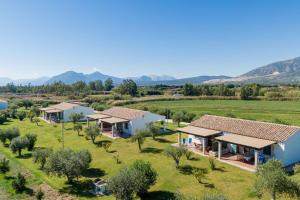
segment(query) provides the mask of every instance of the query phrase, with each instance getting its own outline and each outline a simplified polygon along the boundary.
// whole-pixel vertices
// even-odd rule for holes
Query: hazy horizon
[[[1,28],[0,37],[0,77],[7,77],[13,79],[29,79],[41,77],[50,77],[70,70],[83,73],[91,73],[95,71],[118,77],[132,77],[144,75],[169,75],[177,78],[192,77],[202,75],[215,75],[238,76],[257,67],[278,61],[290,59],[300,56],[300,28],[298,24],[300,17],[300,2],[290,0],[286,1],[256,0],[250,1],[192,0],[188,1],[176,0],[161,0],[143,1],[138,0],[84,1],[80,0],[68,1],[51,0],[47,1],[27,0],[29,1],[0,1],[0,24]]]

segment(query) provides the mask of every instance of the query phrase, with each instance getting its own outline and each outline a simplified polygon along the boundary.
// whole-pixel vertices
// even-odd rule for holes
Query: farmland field
[[[150,110],[155,109],[163,109],[167,108],[173,111],[185,111],[194,113],[198,116],[205,114],[211,114],[225,116],[229,114],[233,114],[237,117],[247,119],[265,121],[272,122],[277,119],[287,122],[294,125],[300,125],[300,101],[261,101],[229,100],[178,100],[174,101],[157,101],[145,102],[128,105],[127,107],[136,108],[142,109],[146,107]]]

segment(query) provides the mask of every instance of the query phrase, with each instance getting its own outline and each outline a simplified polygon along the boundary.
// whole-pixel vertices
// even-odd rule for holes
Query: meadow
[[[174,112],[179,111],[185,111],[195,113],[198,117],[205,114],[222,115],[220,116],[234,115],[239,118],[249,119],[253,120],[264,121],[272,122],[280,120],[288,123],[294,125],[300,126],[300,101],[276,101],[254,100],[189,100],[176,100],[172,101],[156,101],[144,102],[128,105],[127,107],[142,109],[146,107],[150,110],[157,109],[169,109]]]

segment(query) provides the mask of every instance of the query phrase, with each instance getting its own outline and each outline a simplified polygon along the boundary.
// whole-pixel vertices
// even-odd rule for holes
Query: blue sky
[[[98,70],[103,73],[122,77],[146,74],[165,74],[180,77],[203,75],[218,75],[222,74],[233,76],[241,74],[256,67],[276,61],[300,56],[300,4],[295,1],[268,1],[264,0],[224,1],[209,0],[205,1],[197,0],[89,0],[50,0],[46,1],[34,0],[18,1],[0,0],[0,77],[25,78],[54,75],[69,70],[88,73]]]

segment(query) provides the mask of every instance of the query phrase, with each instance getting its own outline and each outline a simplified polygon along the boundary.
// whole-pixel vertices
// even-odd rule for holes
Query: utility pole
[[[62,145],[63,150],[64,148],[64,121],[62,121],[62,126],[61,133]]]

